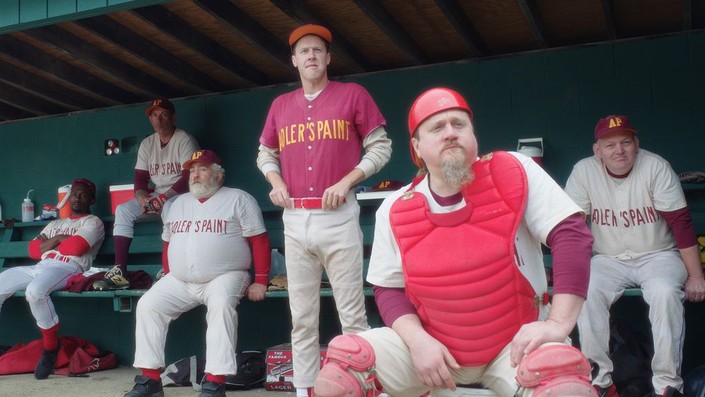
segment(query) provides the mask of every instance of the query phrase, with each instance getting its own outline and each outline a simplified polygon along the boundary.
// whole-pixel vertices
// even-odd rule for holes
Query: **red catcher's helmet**
[[[448,88],[440,87],[427,90],[416,99],[412,105],[409,113],[408,122],[410,137],[413,137],[419,125],[432,116],[443,111],[455,109],[466,111],[472,121],[473,113],[466,101],[457,91]],[[421,166],[420,160],[417,157],[410,140],[410,147],[412,159],[417,166]]]

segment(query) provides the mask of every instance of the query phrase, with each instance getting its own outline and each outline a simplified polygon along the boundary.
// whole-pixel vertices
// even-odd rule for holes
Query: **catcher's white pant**
[[[136,335],[134,368],[160,369],[165,367],[164,351],[169,324],[183,313],[203,304],[207,307],[206,320],[207,324],[206,337],[206,372],[216,375],[237,374],[236,355],[238,320],[237,306],[250,283],[249,271],[240,270],[227,272],[206,283],[186,283],[179,280],[171,274],[167,274],[153,285],[139,300],[136,311]]]
[[[172,197],[164,203],[163,208],[160,215],[153,214],[149,215],[144,214],[144,208],[139,205],[139,200],[134,198],[117,206],[116,209],[113,231],[113,236],[121,236],[130,238],[134,238],[134,223],[138,220],[145,220],[160,216],[163,223],[166,218],[166,216],[171,205],[178,195]]]
[[[608,356],[610,331],[609,320],[611,306],[624,292],[626,288],[641,287],[644,299],[649,306],[649,319],[651,323],[654,345],[654,355],[651,365],[653,373],[652,382],[655,392],[661,392],[667,385],[678,389],[684,384],[680,375],[685,328],[683,300],[685,295],[682,289],[687,276],[687,271],[677,251],[667,251],[650,254],[634,260],[617,260],[604,255],[595,255],[592,259],[588,298],[583,306],[578,321],[580,346],[584,354],[599,365],[599,372],[592,383],[604,387],[612,383],[611,374],[614,366]]]
[[[377,378],[383,386],[383,392],[391,396],[405,396],[414,397],[423,395],[428,390],[428,386],[421,384],[416,374],[408,346],[395,331],[387,327],[382,327],[369,330],[358,334],[370,343],[374,350],[376,359],[375,368]],[[456,384],[464,384],[481,383],[499,396],[506,397],[528,397],[533,395],[534,389],[521,388],[515,378],[517,368],[510,367],[510,344],[508,344],[491,363],[485,366],[475,367],[462,367],[457,370],[449,369]]]
[[[49,329],[59,323],[59,319],[49,295],[54,291],[64,289],[69,279],[73,276],[84,272],[79,264],[72,261],[68,263],[54,259],[43,259],[35,265],[11,267],[4,271],[0,272],[0,308],[6,299],[19,290],[25,289],[25,296],[38,327],[42,329]]]
[[[343,334],[356,333],[369,329],[366,316],[363,290],[362,269],[362,234],[359,224],[359,215],[360,209],[353,192],[348,197],[345,204],[334,210],[285,209],[283,213],[283,221],[285,228],[285,254],[290,308],[292,317],[292,331],[291,335],[294,377],[294,387],[299,388],[312,387],[320,370],[319,320],[320,304],[320,286],[324,268],[332,287],[336,306]]]

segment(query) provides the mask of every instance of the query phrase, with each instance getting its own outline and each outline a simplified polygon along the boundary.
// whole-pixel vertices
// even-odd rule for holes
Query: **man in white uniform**
[[[145,111],[155,132],[141,142],[138,152],[134,180],[134,199],[117,206],[113,230],[115,251],[115,267],[106,273],[105,278],[94,283],[93,288],[97,290],[126,289],[130,286],[127,274],[128,253],[134,234],[134,224],[137,219],[146,216],[155,216],[160,214],[164,221],[167,212],[166,208],[176,196],[188,191],[188,170],[182,170],[181,165],[188,160],[193,152],[199,149],[197,141],[189,134],[175,125],[176,114],[174,105],[167,99],[160,98],[154,100]],[[150,180],[154,186],[152,194],[149,184]]]
[[[600,368],[593,382],[600,395],[610,397],[618,395],[611,377],[613,366],[607,354],[609,339],[609,308],[629,288],[640,287],[648,305],[654,343],[654,354],[652,362],[654,396],[680,396],[683,383],[680,373],[685,329],[683,299],[699,302],[705,298],[705,281],[701,267],[695,232],[679,179],[666,160],[639,147],[639,141],[628,117],[621,115],[611,115],[599,120],[594,132],[593,156],[580,161],[575,165],[566,185],[566,191],[587,215],[595,240],[591,265],[591,277],[588,298],[578,320],[581,348]]]
[[[29,243],[29,256],[34,259],[41,259],[36,265],[11,267],[0,273],[0,305],[16,291],[25,289],[25,295],[33,315],[42,334],[43,347],[44,351],[35,369],[35,379],[46,379],[53,371],[60,345],[58,334],[60,323],[50,296],[53,291],[64,289],[69,279],[73,276],[82,273],[90,268],[104,240],[104,224],[99,218],[91,214],[90,206],[95,203],[95,186],[91,181],[81,178],[73,181],[69,197],[71,212],[70,217],[55,220],[49,223],[36,238]]]
[[[418,178],[386,198],[376,213],[375,235],[367,280],[374,285],[376,303],[386,327],[334,338],[329,345],[325,363],[315,384],[315,394],[320,397],[371,396],[384,392],[392,396],[418,396],[437,388],[455,389],[457,384],[480,383],[500,396],[595,396],[589,381],[590,363],[577,349],[565,343],[573,328],[587,291],[591,237],[580,210],[561,189],[532,159],[517,153],[495,152],[479,158],[471,108],[460,94],[448,88],[433,88],[420,95],[412,106],[409,117],[411,155],[420,170]],[[554,261],[554,285],[552,306],[548,306],[547,282],[540,243],[550,246]]]
[[[136,346],[134,366],[141,369],[142,374],[135,377],[135,387],[124,397],[142,397],[163,396],[160,374],[165,365],[164,349],[169,323],[184,313],[202,304],[207,306],[206,357],[206,376],[202,383],[200,397],[225,397],[225,376],[237,372],[236,355],[238,319],[237,306],[244,295],[254,302],[264,300],[271,262],[269,239],[266,232],[261,211],[255,199],[247,193],[238,189],[223,187],[224,171],[217,155],[209,150],[198,150],[182,166],[190,172],[189,184],[191,193],[179,196],[174,202],[165,221],[163,236],[166,253],[165,274],[139,301],[136,311]],[[250,283],[250,269],[254,261],[254,283]]]

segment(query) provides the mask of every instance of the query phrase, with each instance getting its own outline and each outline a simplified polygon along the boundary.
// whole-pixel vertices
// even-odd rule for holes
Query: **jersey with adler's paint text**
[[[202,202],[189,193],[179,196],[172,205],[164,225],[162,239],[169,242],[168,255],[170,273],[183,282],[205,283],[228,271],[250,269],[252,257],[247,238],[266,232],[261,211],[256,201],[250,194],[238,189],[221,187],[213,196]]]
[[[581,160],[575,165],[566,185],[565,191],[588,215],[594,237],[593,252],[623,259],[634,259],[653,252],[675,249],[675,242],[671,229],[659,212],[669,212],[684,208],[687,204],[679,179],[667,161],[661,157],[644,149],[639,149],[632,171],[625,179],[612,178],[607,172],[603,164],[594,156]]]
[[[175,183],[181,178],[183,163],[190,159],[193,153],[200,148],[194,137],[182,130],[177,128],[167,145],[162,149],[159,134],[156,132],[147,137],[141,142],[138,153],[135,169],[148,171],[152,182],[155,186],[155,193],[164,193]]]
[[[274,100],[270,108],[260,140],[261,145],[279,149],[282,175],[288,187],[291,197],[320,197],[326,188],[336,183],[352,170],[360,161],[362,153],[362,140],[378,126],[384,126],[386,122],[371,96],[362,86],[354,83],[340,83],[331,81],[313,101],[305,99],[302,88],[282,95]]]

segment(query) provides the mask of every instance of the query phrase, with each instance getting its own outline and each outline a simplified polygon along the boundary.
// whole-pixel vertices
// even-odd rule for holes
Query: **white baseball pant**
[[[423,395],[430,388],[421,383],[416,374],[408,347],[398,334],[393,329],[386,327],[369,330],[358,334],[371,344],[375,352],[375,369],[377,378],[384,388],[383,392],[391,396],[402,396],[417,397]],[[533,395],[534,390],[520,387],[515,378],[517,369],[510,366],[510,343],[498,355],[494,360],[487,365],[476,367],[462,367],[457,370],[449,369],[456,384],[467,384],[480,383],[500,396],[528,397]]]
[[[352,193],[344,205],[334,210],[285,209],[283,213],[283,221],[285,228],[285,252],[289,300],[292,319],[292,331],[291,335],[294,377],[294,387],[299,388],[312,388],[320,369],[319,321],[320,305],[320,286],[324,269],[331,284],[343,334],[356,333],[369,329],[366,316],[362,275],[362,234],[359,224],[360,207]]]
[[[139,205],[139,200],[134,198],[117,206],[116,209],[113,231],[113,236],[121,236],[130,238],[134,238],[134,223],[139,220],[145,220],[160,216],[163,223],[166,218],[166,216],[171,205],[178,195],[172,197],[164,203],[163,208],[160,215],[153,214],[149,215],[144,215],[144,208]]]
[[[236,355],[238,320],[237,306],[250,283],[249,271],[240,270],[227,272],[206,283],[185,283],[168,274],[155,283],[139,300],[136,311],[136,335],[134,368],[160,369],[165,367],[165,356],[164,351],[169,324],[183,313],[203,304],[207,307],[206,320],[207,324],[206,337],[206,372],[216,375],[237,374]]]
[[[633,260],[619,260],[603,255],[595,255],[591,261],[591,274],[587,300],[583,306],[578,320],[579,338],[582,352],[599,365],[599,371],[592,383],[602,387],[612,384],[611,374],[614,366],[608,356],[610,331],[609,318],[610,314],[609,309],[622,295],[626,288],[641,287],[644,299],[649,306],[649,319],[651,323],[654,343],[654,356],[651,363],[653,373],[652,382],[654,389],[658,392],[669,386],[680,388],[683,382],[680,375],[685,328],[683,299],[685,295],[682,289],[687,276],[687,271],[677,251],[664,251],[650,254]]]
[[[54,259],[43,259],[35,265],[11,267],[4,271],[0,272],[0,308],[6,299],[10,297],[14,292],[25,289],[25,296],[38,327],[42,329],[49,329],[59,323],[59,319],[50,296],[52,292],[64,289],[69,279],[73,276],[83,272],[82,268],[75,262],[65,262]]]

